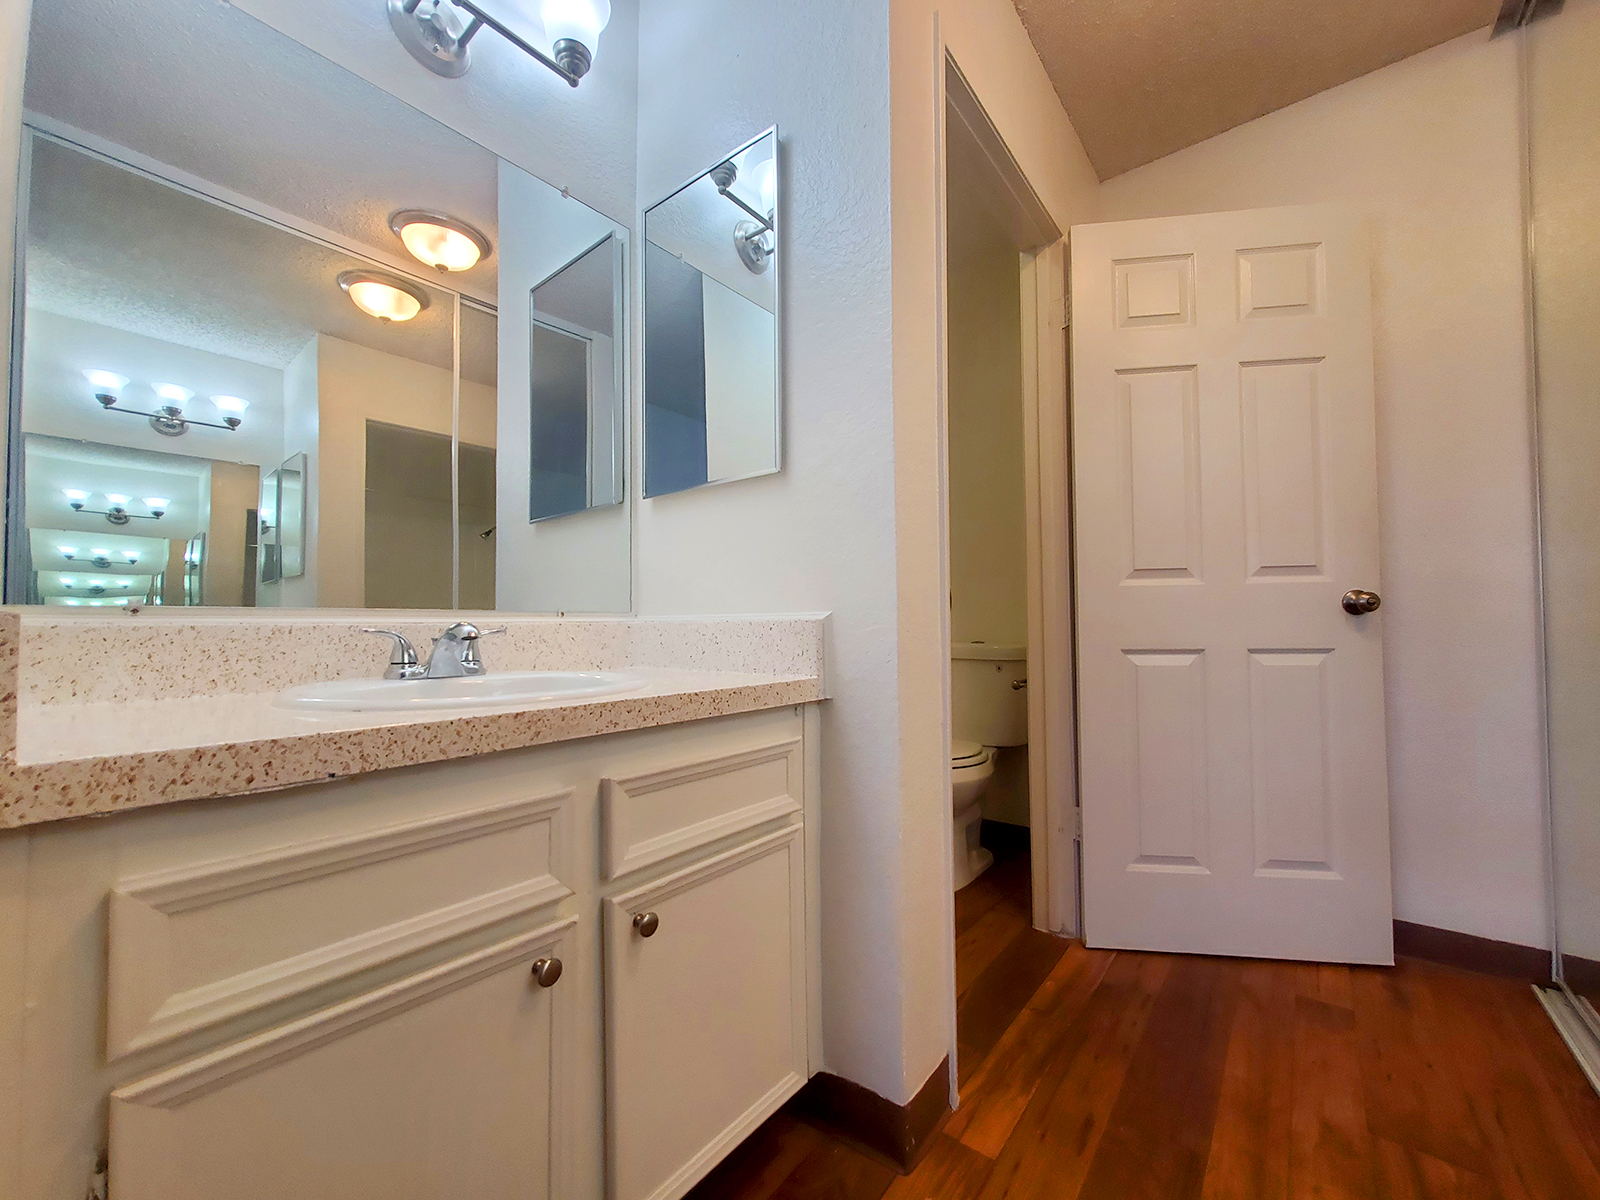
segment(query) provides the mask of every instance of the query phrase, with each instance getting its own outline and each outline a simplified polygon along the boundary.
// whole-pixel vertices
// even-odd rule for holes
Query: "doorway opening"
[[[953,60],[946,59],[944,112],[945,188],[943,199],[945,521],[950,657],[949,694],[951,854],[954,903],[955,1079],[958,1088],[1053,968],[1078,928],[1071,703],[1070,586],[1067,538],[1064,245],[1061,231],[1047,213]]]

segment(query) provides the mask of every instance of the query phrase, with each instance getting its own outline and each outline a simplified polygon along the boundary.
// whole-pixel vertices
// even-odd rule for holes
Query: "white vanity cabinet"
[[[815,710],[786,708],[389,772],[262,797],[131,817],[87,858],[116,870],[109,882],[101,1100],[109,1093],[109,1174],[115,1200],[448,1200],[469,1196],[675,1200],[806,1081],[816,1059]]]

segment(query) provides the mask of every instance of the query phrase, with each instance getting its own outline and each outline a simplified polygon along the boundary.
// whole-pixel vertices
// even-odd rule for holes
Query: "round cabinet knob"
[[[1353,589],[1344,594],[1342,601],[1342,606],[1346,612],[1352,615],[1362,615],[1370,613],[1378,609],[1381,604],[1381,599],[1377,593],[1360,589]]]
[[[552,987],[561,977],[563,966],[562,961],[558,958],[551,957],[537,959],[532,965],[532,977],[542,989]]]
[[[640,912],[634,914],[632,920],[633,927],[641,937],[648,938],[654,935],[659,927],[659,916],[653,912]]]

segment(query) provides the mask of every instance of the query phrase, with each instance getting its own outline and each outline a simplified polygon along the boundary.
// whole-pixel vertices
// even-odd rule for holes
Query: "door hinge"
[[[1081,841],[1083,836],[1083,824],[1082,811],[1081,806],[1073,809],[1074,836],[1076,840]]]

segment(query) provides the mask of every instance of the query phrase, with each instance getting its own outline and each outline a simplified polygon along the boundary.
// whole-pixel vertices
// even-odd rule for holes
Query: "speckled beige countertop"
[[[306,714],[274,706],[273,697],[285,687],[325,679],[377,676],[387,656],[386,644],[352,636],[352,623],[321,615],[305,619],[182,621],[167,614],[150,621],[42,617],[36,611],[0,610],[0,829],[207,797],[238,795],[372,771],[823,700],[822,617],[679,620],[511,618],[509,635],[484,650],[490,669],[626,670],[642,684],[624,693],[518,707],[412,714]],[[402,631],[422,637],[443,625],[406,616]]]

